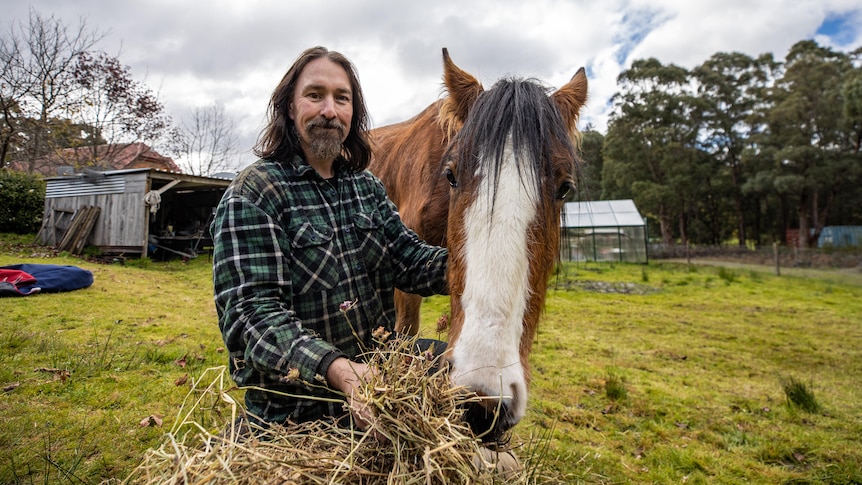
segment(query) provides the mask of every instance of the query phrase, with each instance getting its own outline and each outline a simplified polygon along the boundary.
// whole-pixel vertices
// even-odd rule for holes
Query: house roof
[[[151,168],[173,172],[181,172],[179,166],[170,158],[160,154],[146,144],[138,142],[134,143],[97,145],[95,158],[92,147],[82,147],[58,149],[54,153],[41,157],[34,162],[33,171],[46,176],[53,176],[58,174],[61,167],[72,167],[79,170],[83,168],[118,170],[140,168]],[[12,169],[22,171],[29,171],[29,164],[25,161],[13,161],[10,165]]]
[[[561,219],[561,227],[570,228],[576,228],[587,227],[591,228],[600,227],[627,227],[644,226],[645,222],[634,203],[631,199],[619,200],[570,202],[565,203]]]

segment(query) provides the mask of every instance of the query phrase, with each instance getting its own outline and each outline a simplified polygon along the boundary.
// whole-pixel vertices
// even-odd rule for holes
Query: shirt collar
[[[296,176],[307,177],[315,177],[322,180],[322,179],[315,169],[309,165],[307,161],[300,155],[295,155],[289,164],[294,169]],[[345,171],[345,166],[344,159],[339,156],[334,163],[334,173],[336,178],[340,179]]]

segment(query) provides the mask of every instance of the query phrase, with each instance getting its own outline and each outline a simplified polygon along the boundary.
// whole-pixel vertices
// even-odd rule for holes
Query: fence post
[[[773,242],[773,249],[776,275],[780,277],[780,261],[778,248],[778,244],[777,242]]]

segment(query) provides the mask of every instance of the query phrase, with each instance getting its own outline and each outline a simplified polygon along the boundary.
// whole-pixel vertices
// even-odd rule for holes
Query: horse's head
[[[469,424],[487,441],[497,440],[524,416],[530,376],[528,358],[544,302],[547,285],[558,252],[560,211],[566,194],[574,186],[576,166],[574,142],[579,111],[586,101],[587,80],[582,68],[570,82],[549,96],[546,89],[532,80],[501,79],[487,92],[473,76],[457,67],[443,49],[445,78],[448,96],[441,105],[440,118],[452,135],[444,160],[444,174],[451,186],[447,234],[450,253],[448,271],[451,307],[448,356],[453,384],[466,387],[485,399],[465,412]]]

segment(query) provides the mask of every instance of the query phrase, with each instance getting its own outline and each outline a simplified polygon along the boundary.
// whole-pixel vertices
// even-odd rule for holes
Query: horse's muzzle
[[[481,439],[483,443],[501,443],[505,441],[506,432],[516,424],[511,412],[511,398],[502,399],[484,399],[480,401],[470,401],[464,404],[465,408],[464,419],[475,435]]]

